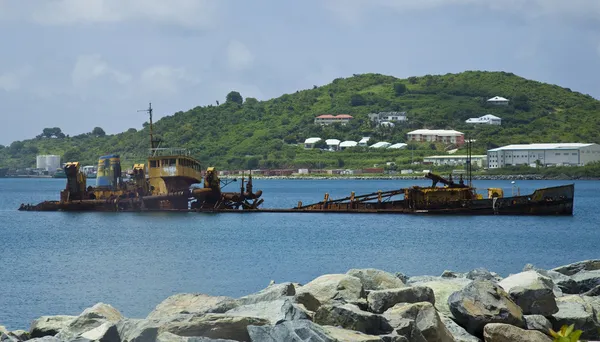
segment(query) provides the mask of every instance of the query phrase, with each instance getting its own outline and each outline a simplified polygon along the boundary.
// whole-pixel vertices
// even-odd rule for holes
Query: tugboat
[[[99,157],[95,187],[87,186],[87,178],[79,162],[67,162],[64,167],[67,180],[66,188],[60,192],[60,201],[47,201],[34,205],[22,204],[19,210],[32,211],[145,211],[166,210],[185,211],[189,210],[256,209],[264,201],[260,198],[262,191],[252,192],[252,176],[245,182],[243,176],[240,192],[221,192],[221,184],[230,184],[221,182],[214,167],[209,167],[204,176],[199,162],[185,149],[157,147],[159,142],[153,135],[152,109],[151,103],[146,111],[150,117],[150,149],[146,164],[134,164],[129,181],[123,181],[120,159],[118,153]],[[203,183],[203,187],[192,188],[193,184]]]

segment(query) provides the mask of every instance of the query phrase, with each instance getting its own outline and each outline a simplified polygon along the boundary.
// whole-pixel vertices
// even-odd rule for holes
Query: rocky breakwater
[[[34,321],[29,330],[8,331],[0,325],[0,342],[37,341],[51,342],[60,341],[137,341],[181,342],[186,341],[249,341],[272,342],[279,341],[412,342],[474,342],[478,341],[499,342],[511,341],[536,342],[550,342],[549,329],[559,330],[561,326],[573,324],[583,331],[582,339],[600,340],[600,260],[590,260],[546,270],[527,265],[522,272],[503,278],[484,269],[476,269],[466,273],[446,271],[440,276],[421,276],[409,277],[373,269],[353,269],[344,274],[325,274],[303,285],[295,283],[271,284],[262,291],[239,298],[193,294],[176,294],[164,300],[144,319],[127,318],[109,304],[99,303],[85,310],[79,316],[44,316]]]

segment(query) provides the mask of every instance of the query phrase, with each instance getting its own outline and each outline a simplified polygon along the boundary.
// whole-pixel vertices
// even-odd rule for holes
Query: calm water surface
[[[410,275],[439,274],[446,269],[465,271],[478,267],[485,267],[504,275],[521,270],[526,262],[548,268],[580,260],[600,257],[599,209],[600,181],[575,181],[575,215],[571,217],[524,217],[494,216],[468,217],[393,215],[267,214],[119,213],[65,213],[17,212],[20,203],[36,203],[46,199],[58,199],[58,193],[65,183],[64,179],[0,179],[0,324],[12,329],[28,328],[31,320],[42,315],[76,314],[97,302],[108,302],[129,317],[144,317],[167,296],[181,292],[201,292],[214,295],[240,296],[265,288],[271,280],[305,283],[324,273],[342,273],[351,268],[372,267]],[[427,181],[357,180],[255,180],[255,188],[264,190],[265,207],[293,207],[301,199],[305,204],[321,200],[325,191],[334,197],[392,189],[418,184],[427,186]],[[521,193],[531,192],[534,188],[564,184],[572,181],[519,181]],[[509,196],[512,187],[509,181],[479,181],[474,184],[480,187],[502,187]]]

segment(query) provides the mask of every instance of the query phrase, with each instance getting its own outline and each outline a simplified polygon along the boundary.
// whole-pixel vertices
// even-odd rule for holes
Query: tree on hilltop
[[[226,102],[229,103],[236,103],[240,105],[243,103],[243,98],[239,92],[235,91],[231,91],[231,92],[227,94],[226,98]]]

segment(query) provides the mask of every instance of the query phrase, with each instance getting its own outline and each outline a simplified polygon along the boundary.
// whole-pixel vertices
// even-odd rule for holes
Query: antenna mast
[[[157,142],[153,137],[153,127],[152,112],[153,110],[151,106],[151,103],[149,103],[149,105],[148,109],[138,110],[138,112],[147,112],[149,115],[149,134],[150,138],[151,148],[152,149],[156,148],[155,143],[156,142]]]

